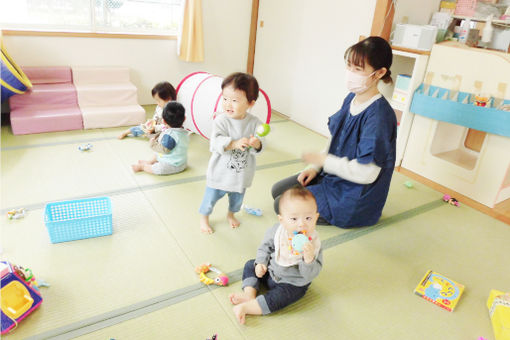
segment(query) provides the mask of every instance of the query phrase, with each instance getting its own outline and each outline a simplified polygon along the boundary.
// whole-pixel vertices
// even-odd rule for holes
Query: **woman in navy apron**
[[[329,118],[328,125],[331,137],[326,153],[311,152],[303,154],[303,161],[310,165],[298,175],[289,177],[273,185],[272,194],[275,201],[275,210],[278,214],[279,195],[297,183],[304,185],[315,195],[320,213],[319,224],[329,224],[344,228],[348,228],[373,225],[378,221],[387,198],[391,179],[395,164],[397,123],[394,111],[390,105],[377,89],[379,79],[386,83],[392,82],[389,71],[392,61],[392,50],[388,43],[380,37],[370,37],[346,49],[345,56],[346,66],[346,85],[350,93],[346,97],[340,110]]]

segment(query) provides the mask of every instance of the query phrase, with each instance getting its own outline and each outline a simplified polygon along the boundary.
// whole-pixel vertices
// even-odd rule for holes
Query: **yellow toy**
[[[505,293],[501,291],[495,290],[491,290],[487,303],[487,307],[488,307],[495,338],[497,340],[506,340],[510,339],[510,293]]]
[[[222,273],[221,271],[214,267],[209,263],[205,263],[196,267],[195,270],[199,275],[199,277],[200,281],[207,285],[215,284],[221,286],[225,286],[227,285],[229,280],[226,274]],[[206,273],[210,271],[214,272],[219,275],[215,278],[210,278],[206,276]]]

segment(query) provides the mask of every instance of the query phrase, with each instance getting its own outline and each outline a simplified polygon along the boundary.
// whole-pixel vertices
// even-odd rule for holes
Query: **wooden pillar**
[[[371,32],[371,36],[380,36],[389,42],[391,30],[395,9],[392,0],[377,0],[372,25]]]
[[[252,6],[251,21],[249,41],[249,45],[247,65],[247,73],[253,74],[256,39],[258,20],[259,0],[252,0]]]

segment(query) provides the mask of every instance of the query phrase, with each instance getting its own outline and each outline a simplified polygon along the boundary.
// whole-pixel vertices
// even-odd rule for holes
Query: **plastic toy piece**
[[[297,255],[301,254],[303,251],[304,244],[312,240],[312,238],[308,236],[306,236],[306,231],[300,232],[294,231],[293,233],[293,237],[288,239],[290,243],[289,247],[289,251],[290,250],[292,254]]]
[[[228,285],[229,280],[228,276],[216,268],[214,267],[209,263],[205,263],[196,267],[195,270],[199,275],[199,277],[200,281],[207,285],[215,284],[216,285],[220,286],[224,286]],[[214,279],[209,277],[205,274],[210,271],[215,272],[217,275]]]
[[[218,340],[218,336],[219,335],[215,334],[209,339],[208,337],[206,340]]]
[[[252,208],[245,205],[243,205],[242,208],[248,213],[255,216],[262,216],[262,210],[257,208]]]
[[[22,208],[18,208],[20,209],[14,209],[10,211],[7,212],[7,215],[8,219],[12,220],[13,219],[19,219],[25,217],[26,213],[26,209]]]
[[[262,124],[261,124],[257,127],[256,132],[257,136],[262,137],[263,137],[267,136],[270,132],[271,129],[270,128],[269,124],[265,123],[264,123]]]
[[[23,267],[17,266],[5,261],[0,261],[0,278],[1,276],[0,293],[2,297],[0,302],[1,318],[1,333],[2,335],[16,328],[20,322],[37,308],[39,307],[43,300],[30,269],[24,269]]]
[[[81,151],[88,151],[92,149],[92,145],[89,143],[82,145],[77,148]]]
[[[408,188],[413,188],[414,185],[413,184],[411,181],[406,181],[405,183],[404,181],[404,186],[406,186]]]
[[[443,201],[455,206],[459,207],[460,205],[460,204],[456,198],[454,198],[447,194],[446,193],[443,197]]]

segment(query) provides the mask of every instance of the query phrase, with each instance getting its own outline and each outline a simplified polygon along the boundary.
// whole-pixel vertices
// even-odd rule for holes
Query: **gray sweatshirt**
[[[230,192],[237,192],[242,193],[245,189],[251,185],[254,176],[256,164],[255,154],[259,153],[263,147],[263,138],[257,137],[261,140],[262,148],[258,151],[253,148],[246,149],[243,151],[236,149],[224,151],[231,141],[250,136],[255,135],[256,129],[261,123],[259,119],[253,115],[247,113],[246,117],[240,120],[229,118],[226,114],[222,114],[216,117],[214,121],[210,141],[210,150],[212,153],[208,166],[207,175],[207,186],[212,188]]]
[[[322,248],[320,249],[318,254],[314,260],[309,264],[301,261],[296,265],[288,267],[284,267],[277,264],[275,260],[275,252],[274,237],[279,225],[278,223],[266,231],[264,238],[257,251],[255,262],[255,264],[263,264],[267,266],[272,279],[278,283],[286,283],[298,286],[303,286],[311,282],[321,271],[323,258],[322,253]]]

